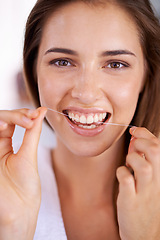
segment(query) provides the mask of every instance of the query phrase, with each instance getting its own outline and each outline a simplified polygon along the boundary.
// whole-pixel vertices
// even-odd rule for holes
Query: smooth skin
[[[117,240],[160,240],[160,203],[159,199],[160,193],[160,141],[145,128],[134,128],[129,131],[133,137],[130,144],[127,157],[123,160],[124,138],[125,127],[108,126],[99,134],[93,137],[86,137],[78,135],[72,130],[64,116],[47,111],[47,118],[54,130],[57,137],[57,147],[52,151],[54,169],[56,177],[65,229],[69,240],[104,240],[108,239]],[[71,107],[75,107],[80,111],[88,109],[101,109],[111,113],[111,122],[129,124],[134,115],[139,95],[144,85],[145,63],[136,26],[128,14],[118,7],[109,4],[104,7],[91,7],[82,3],[74,3],[66,6],[50,16],[45,26],[38,55],[37,70],[38,84],[42,106],[46,106],[61,112]],[[41,108],[33,112],[25,109],[12,111],[0,111],[0,155],[1,159],[0,170],[0,240],[32,240],[36,225],[40,202],[40,185],[37,167],[37,148],[43,119],[47,108]],[[13,154],[12,145],[12,137],[15,125],[23,126],[26,130],[22,145],[17,154]],[[77,54],[59,53],[47,50],[55,48],[72,49]],[[115,54],[117,50],[127,50],[133,54]],[[134,170],[134,177],[130,172],[128,166]],[[114,50],[114,54],[103,54]]]
[[[150,178],[151,172],[144,174],[148,169],[148,163],[160,158],[159,150],[160,146],[158,139],[154,137],[157,142],[156,148],[158,153],[151,155],[149,161],[147,151],[152,151],[154,139],[148,136],[146,129],[136,129],[135,134],[142,130],[142,136],[137,135],[137,140],[132,141],[130,148],[132,149],[136,141],[143,142],[143,152],[146,157],[145,161],[141,156],[138,149],[134,147],[133,153],[130,149],[126,160],[122,159],[124,144],[124,127],[106,126],[103,132],[94,137],[86,137],[78,135],[73,131],[64,117],[52,112],[47,112],[47,119],[55,131],[57,138],[57,147],[53,152],[53,163],[57,181],[65,229],[69,240],[98,240],[109,239],[116,240],[120,239],[125,240],[156,240],[160,235],[160,218],[157,210],[160,206],[158,199],[160,183],[154,188],[148,188],[145,179],[146,175]],[[51,16],[45,25],[38,56],[37,73],[41,104],[61,112],[66,109],[75,108],[80,112],[86,109],[92,109],[101,108],[105,111],[111,113],[111,122],[129,124],[134,115],[139,95],[144,85],[146,65],[141,46],[137,28],[130,16],[116,5],[108,5],[96,8],[80,3],[72,3],[62,8]],[[120,186],[116,210],[116,170]],[[138,180],[140,190],[145,185],[146,194],[135,194]],[[134,169],[135,179],[126,166],[118,168],[124,162]],[[115,54],[119,49],[129,52],[125,54]],[[114,54],[102,54],[106,51],[113,51]],[[69,53],[64,51],[63,49],[73,50]],[[116,215],[118,211],[118,227]],[[158,213],[155,219],[153,213]],[[152,216],[151,221],[147,220]]]
[[[34,111],[28,109],[24,109],[9,111],[4,110],[0,112],[0,161],[0,225],[0,239],[3,240],[29,240],[33,239],[36,225],[38,211],[39,209],[41,196],[40,183],[37,166],[37,149],[42,125],[42,121],[46,112],[46,108],[40,108]],[[13,153],[12,144],[12,138],[14,131],[15,125],[18,125],[26,129],[22,145],[16,154]]]
[[[145,62],[139,39],[137,28],[128,15],[123,10],[116,6],[108,5],[100,7],[92,7],[82,3],[73,3],[61,9],[52,15],[48,20],[45,25],[38,55],[37,72],[39,91],[42,105],[61,112],[71,107],[77,108],[79,112],[84,109],[101,109],[105,112],[111,112],[110,122],[117,123],[129,124],[134,115],[140,91],[142,90],[144,82],[145,68]],[[61,115],[48,111],[47,116],[48,121],[54,129],[59,140],[73,153],[80,156],[94,156],[99,155],[115,143],[122,135],[126,128],[120,127],[106,126],[105,130],[95,138],[90,138],[90,141],[86,138],[74,133],[70,128],[65,118]],[[73,50],[76,54],[68,54],[63,52],[63,49]],[[116,51],[126,51],[126,54],[116,54]],[[60,48],[62,52],[52,51],[56,48]],[[66,66],[61,66],[63,61]],[[117,66],[113,69],[113,63]]]
[[[126,165],[132,168],[134,172],[134,177],[126,167],[120,167],[117,171],[117,176],[120,184],[119,189],[118,202],[117,200],[118,219],[121,239],[126,240],[136,240],[151,239],[156,240],[160,239],[160,195],[160,140],[157,138],[146,129],[144,128],[134,128],[129,131],[132,135],[132,139],[130,145],[129,151],[126,160]]]

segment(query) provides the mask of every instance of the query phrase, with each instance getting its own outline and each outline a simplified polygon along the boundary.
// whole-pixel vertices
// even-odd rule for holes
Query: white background
[[[3,109],[15,108],[17,105],[17,95],[15,81],[15,76],[20,69],[21,71],[22,65],[22,58],[23,40],[25,24],[28,15],[36,0],[3,0],[5,1],[0,0],[0,109],[5,108]]]

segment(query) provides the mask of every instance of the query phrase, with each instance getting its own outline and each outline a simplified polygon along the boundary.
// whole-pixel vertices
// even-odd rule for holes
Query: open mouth
[[[111,114],[107,112],[99,113],[89,113],[87,114],[81,113],[74,111],[68,110],[64,110],[63,112],[67,117],[69,121],[73,124],[74,124],[80,128],[87,129],[93,129],[97,128],[102,125],[108,121],[111,115]]]

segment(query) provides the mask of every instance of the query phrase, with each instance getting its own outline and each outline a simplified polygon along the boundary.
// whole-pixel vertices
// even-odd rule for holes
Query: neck
[[[107,202],[107,204],[113,204],[115,200],[115,193],[117,184],[116,175],[116,169],[123,163],[124,155],[123,148],[124,150],[124,136],[119,141],[115,143],[112,147],[101,154],[97,156],[93,157],[85,157],[77,156],[72,153],[58,140],[57,143],[57,147],[53,153],[53,164],[57,182],[59,194],[65,197],[68,197],[78,204],[93,205],[103,204]]]

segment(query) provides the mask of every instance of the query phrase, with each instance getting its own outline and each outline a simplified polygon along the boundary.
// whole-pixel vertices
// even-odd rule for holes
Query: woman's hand
[[[40,182],[37,167],[37,150],[43,119],[46,112],[46,108],[40,108],[34,111],[26,109],[7,111],[0,111],[0,240],[29,240],[33,239],[36,226],[38,213],[40,204]],[[12,144],[12,138],[16,124],[26,129],[22,145],[16,154],[13,153]]]
[[[119,193],[117,201],[117,208],[120,236],[122,240],[160,240],[160,140],[157,138],[146,129],[144,128],[131,128],[130,132],[132,136],[126,161],[126,166],[128,167],[123,166],[117,169],[117,176],[119,183]],[[129,167],[134,171],[134,175],[129,171]]]

